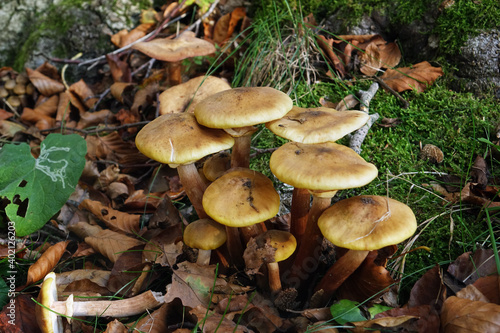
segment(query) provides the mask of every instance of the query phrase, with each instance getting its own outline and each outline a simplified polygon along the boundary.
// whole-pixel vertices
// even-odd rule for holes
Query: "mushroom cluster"
[[[378,205],[365,205],[365,211],[357,221],[347,223],[341,216],[346,213],[338,204],[331,206],[331,199],[340,190],[365,186],[378,176],[377,166],[366,161],[351,149],[334,142],[364,125],[369,117],[362,111],[338,111],[326,108],[296,108],[286,94],[269,87],[227,89],[198,101],[194,108],[194,113],[168,113],[153,120],[138,133],[136,140],[137,149],[150,158],[177,168],[182,183],[199,219],[185,229],[184,244],[199,250],[198,264],[210,263],[210,251],[222,246],[230,258],[230,264],[240,269],[245,264],[242,258],[244,249],[250,240],[265,237],[273,247],[279,248],[278,241],[274,241],[276,227],[267,222],[279,212],[280,198],[271,180],[262,174],[249,168],[251,138],[258,124],[265,124],[272,132],[290,141],[271,154],[270,169],[279,180],[295,187],[291,210],[290,235],[278,234],[283,239],[293,240],[285,256],[278,251],[273,262],[267,262],[270,282],[269,290],[274,294],[281,290],[282,281],[288,287],[300,288],[317,270],[323,235],[336,246],[359,251],[369,251],[400,242],[410,236],[416,229],[415,219],[407,226],[398,218],[393,226],[375,207],[386,207],[386,215],[397,216],[402,209],[387,198],[384,204],[374,197],[363,197],[360,202],[376,202]],[[289,257],[285,272],[277,270],[277,262]],[[382,229],[392,232],[405,229],[396,236],[380,236]],[[203,158],[206,163],[199,172],[194,164]],[[374,217],[380,215],[380,221],[371,219],[372,209]],[[200,173],[206,173],[206,177],[200,177]],[[330,230],[337,232],[333,237]],[[365,245],[370,238],[370,245]],[[362,209],[350,208],[355,211]]]

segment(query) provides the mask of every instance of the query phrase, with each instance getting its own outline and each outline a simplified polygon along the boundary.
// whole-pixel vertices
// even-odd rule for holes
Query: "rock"
[[[460,54],[456,56],[456,61],[458,66],[458,70],[456,74],[459,83],[464,88],[477,94],[488,89],[494,88],[498,96],[500,96],[500,29],[493,29],[488,31],[482,31],[479,35],[469,38],[461,49]]]
[[[110,41],[110,35],[115,33],[122,29],[131,29],[137,24],[140,12],[139,3],[151,5],[152,1],[119,0],[115,1],[97,0],[72,1],[52,0],[2,0],[0,7],[0,66],[12,66],[21,71],[23,67],[36,68],[50,57],[69,58],[80,52],[84,53],[84,58],[89,58],[110,51],[113,47]]]

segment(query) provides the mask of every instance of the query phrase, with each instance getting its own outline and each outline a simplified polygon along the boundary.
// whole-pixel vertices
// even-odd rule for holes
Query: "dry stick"
[[[147,124],[151,121],[140,121],[142,122],[131,123],[113,127],[108,127],[98,128],[91,130],[87,130],[68,127],[65,127],[64,130],[72,131],[84,134],[94,134],[104,132],[110,132],[122,129],[126,129],[128,128],[142,126]],[[51,128],[38,131],[41,133],[44,132],[48,132],[56,130],[60,130],[62,128],[59,126]]]
[[[380,86],[376,83],[373,83],[367,91],[360,90],[360,101],[361,105],[360,110],[370,115],[370,117],[367,123],[353,134],[348,135],[349,141],[349,147],[355,151],[356,153],[360,154],[361,150],[361,146],[368,132],[371,127],[380,116],[379,113],[369,114],[369,103],[374,96]]]

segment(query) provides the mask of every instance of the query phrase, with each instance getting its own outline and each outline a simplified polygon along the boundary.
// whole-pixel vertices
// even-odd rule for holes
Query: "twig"
[[[68,127],[64,127],[63,130],[73,131],[76,132],[84,134],[94,134],[104,132],[110,132],[122,129],[128,129],[126,128],[136,127],[148,124],[151,121],[144,121],[140,122],[132,123],[113,127],[108,127],[98,128],[90,130],[80,129]],[[61,129],[60,125],[57,127],[46,129],[38,131],[41,133],[44,132],[50,132],[52,131]]]
[[[352,134],[348,136],[349,140],[349,147],[355,151],[360,154],[361,150],[361,146],[369,130],[373,124],[381,116],[377,113],[369,115],[370,117],[367,123],[362,127]],[[369,114],[369,107],[368,107],[371,100],[373,98],[379,87],[378,83],[373,83],[367,91],[359,90],[360,98],[360,103],[361,105],[360,110],[368,114]]]
[[[274,152],[277,148],[278,147],[275,147],[263,149],[251,147],[251,149],[255,152],[250,155],[250,158],[253,158],[257,156],[258,155],[266,153],[270,153]]]
[[[402,108],[406,108],[405,109],[409,107],[409,102],[406,100],[397,92],[388,85],[381,79],[378,77],[374,76],[373,79],[379,83],[382,87],[386,89],[392,94],[401,102],[402,106]]]

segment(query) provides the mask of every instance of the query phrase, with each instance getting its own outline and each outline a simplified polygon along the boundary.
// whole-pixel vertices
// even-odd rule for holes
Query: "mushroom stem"
[[[320,294],[316,294],[320,297],[318,306],[324,306],[340,286],[362,263],[368,255],[370,251],[353,250],[349,250],[332,265],[315,288],[315,292],[322,290],[324,291]]]
[[[189,164],[177,166],[177,171],[184,189],[199,218],[207,218],[208,216],[203,208],[202,204],[202,200],[203,194],[206,188],[206,184],[200,176],[196,167],[194,163]]]
[[[250,158],[250,152],[252,132],[251,133],[238,137],[234,137],[235,142],[232,149],[231,158],[231,168],[242,167],[249,168]]]
[[[313,202],[308,217],[306,229],[302,237],[304,241],[300,243],[298,250],[291,268],[290,275],[291,278],[298,278],[302,282],[308,280],[312,274],[316,271],[320,254],[323,237],[317,223],[317,221],[322,212],[330,206],[334,191],[332,195],[324,196],[320,196],[313,194]]]
[[[167,63],[168,83],[170,86],[174,86],[179,84],[182,83],[182,77],[181,73],[182,63],[181,61],[173,61],[175,62],[171,62]]]
[[[196,263],[200,265],[206,266],[209,265],[211,257],[211,250],[207,250],[199,249],[198,254],[197,261]]]
[[[237,267],[244,267],[243,254],[243,247],[241,242],[240,235],[239,231],[237,227],[233,227],[225,226],[226,230],[227,237],[226,244],[229,254],[231,258],[231,262]]]
[[[273,295],[281,291],[282,287],[281,283],[279,270],[279,266],[277,262],[273,262],[271,263],[267,263],[268,273],[269,284],[270,290]]]
[[[109,301],[97,301],[75,302],[73,300],[73,295],[70,295],[66,301],[58,301],[53,303],[50,309],[57,313],[59,313],[69,317],[92,316],[125,317],[140,314],[147,310],[157,307],[164,303],[164,295],[160,292],[153,292],[149,290],[137,296],[130,298],[121,300]]]
[[[249,226],[245,227],[240,227],[239,230],[243,239],[245,245],[249,242],[251,238],[254,238],[268,230],[263,222]]]
[[[307,189],[293,188],[292,199],[290,222],[290,231],[296,239],[298,244],[300,244],[307,225],[308,215],[309,210],[310,206],[310,194]]]

